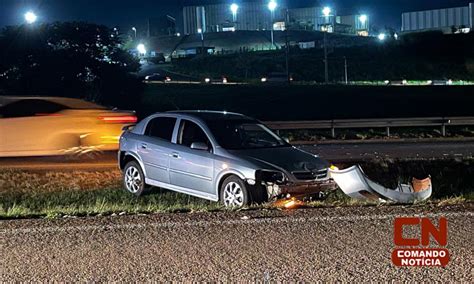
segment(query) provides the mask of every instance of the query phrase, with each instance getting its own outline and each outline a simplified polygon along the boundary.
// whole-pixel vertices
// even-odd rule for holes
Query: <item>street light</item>
[[[139,53],[139,55],[145,55],[147,51],[145,45],[142,43],[141,43],[137,45],[137,50]]]
[[[330,15],[332,11],[330,7],[324,7],[322,11],[323,15],[327,17],[330,16]]]
[[[271,14],[271,38],[272,50],[274,47],[274,12],[278,5],[275,1],[276,0],[270,0],[270,2],[268,4],[268,9],[270,10]]]
[[[232,3],[234,4],[231,4],[230,9],[232,13],[233,17],[233,22],[235,23],[237,20],[237,14],[239,7],[236,3]]]
[[[28,24],[32,24],[36,22],[37,20],[37,16],[34,12],[30,11],[29,11],[25,13],[24,17],[26,21]]]
[[[385,33],[381,33],[377,36],[380,41],[384,41],[386,38],[386,34]]]
[[[134,27],[132,27],[132,31],[133,29],[135,36],[135,40],[137,37],[137,29]]]
[[[204,56],[204,34],[202,29],[200,28],[198,28],[197,32],[198,30],[198,32],[201,36],[201,52]]]
[[[365,26],[365,22],[366,23],[368,18],[367,15],[364,14],[359,16],[359,20],[363,26],[364,24]]]
[[[325,83],[328,84],[329,82],[329,73],[328,60],[327,39],[327,34],[329,30],[329,25],[333,30],[333,24],[332,19],[329,24],[329,16],[330,18],[332,12],[331,8],[326,6],[322,10],[322,14],[327,18],[323,21],[325,22],[324,35],[323,41],[324,43],[324,65]]]

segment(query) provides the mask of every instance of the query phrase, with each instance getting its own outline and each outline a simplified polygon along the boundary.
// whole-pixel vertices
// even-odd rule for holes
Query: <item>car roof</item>
[[[42,100],[60,104],[72,109],[106,109],[105,107],[98,105],[94,103],[78,99],[73,98],[57,97],[50,97],[28,96],[23,97],[21,96],[0,96],[0,106],[1,106],[22,100]]]
[[[220,111],[200,110],[182,110],[178,111],[171,111],[166,113],[169,113],[183,115],[187,115],[191,116],[196,117],[205,121],[218,120],[224,119],[229,120],[255,120],[255,119],[242,114],[224,111]]]

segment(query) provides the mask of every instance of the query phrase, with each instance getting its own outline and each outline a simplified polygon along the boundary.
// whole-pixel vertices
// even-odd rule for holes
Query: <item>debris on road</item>
[[[273,204],[274,207],[284,209],[294,209],[304,206],[305,202],[296,198],[297,197],[289,197],[291,198],[280,199],[275,201]]]
[[[369,179],[365,174],[360,166],[353,166],[345,170],[329,169],[331,176],[345,194],[353,198],[363,200],[372,200],[385,202],[390,201],[400,203],[412,203],[426,200],[432,195],[432,185],[430,177],[420,180],[413,178],[413,179],[411,184],[401,184],[395,189],[389,189]]]

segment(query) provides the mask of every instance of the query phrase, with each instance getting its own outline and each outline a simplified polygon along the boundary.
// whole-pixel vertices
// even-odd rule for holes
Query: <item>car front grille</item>
[[[301,180],[319,180],[324,179],[326,178],[328,173],[327,170],[328,169],[322,169],[314,172],[308,171],[298,171],[292,172],[292,173],[296,179]]]

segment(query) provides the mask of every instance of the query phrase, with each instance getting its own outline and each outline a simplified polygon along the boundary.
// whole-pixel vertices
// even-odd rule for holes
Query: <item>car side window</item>
[[[145,131],[145,135],[153,137],[158,138],[171,142],[174,129],[176,122],[176,118],[168,117],[159,117],[152,119],[149,121]]]
[[[35,99],[27,99],[13,102],[4,106],[0,108],[0,116],[3,118],[17,118],[21,117],[44,116],[51,115],[60,111],[67,109],[67,107],[56,103],[43,100]]]
[[[191,121],[182,119],[180,125],[178,136],[178,144],[185,146],[190,147],[192,143],[197,142],[205,143],[209,149],[212,149],[212,145],[209,139],[206,134],[199,125]]]

